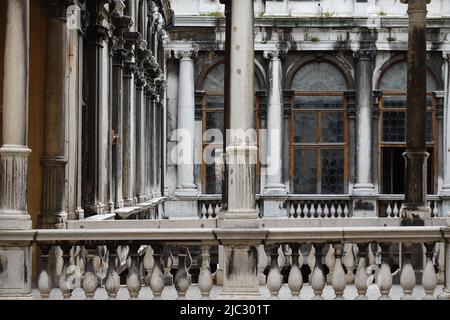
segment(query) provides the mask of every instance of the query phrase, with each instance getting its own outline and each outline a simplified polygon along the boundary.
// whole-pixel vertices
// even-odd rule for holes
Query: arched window
[[[347,81],[342,72],[333,64],[326,62],[312,62],[301,67],[294,76],[291,85],[294,94],[291,104],[292,113],[291,118],[291,172],[293,192],[297,194],[341,194],[346,192],[348,171],[347,166],[348,160],[347,105],[344,93],[347,88]]]
[[[390,66],[381,76],[378,87],[384,93],[379,101],[380,105],[381,115],[379,123],[380,158],[380,169],[381,193],[388,194],[403,194],[405,190],[404,180],[405,162],[403,155],[406,149],[405,134],[405,121],[407,102],[406,94],[407,86],[407,62],[399,62]],[[426,128],[427,150],[430,154],[427,165],[428,175],[427,187],[429,195],[434,193],[434,178],[436,153],[436,130],[435,103],[433,97],[433,91],[437,90],[436,80],[432,74],[428,69],[427,74],[427,109]]]
[[[224,63],[220,62],[211,68],[205,77],[203,83],[203,90],[198,98],[197,104],[200,105],[202,116],[202,165],[201,170],[202,192],[206,194],[222,194],[223,167],[221,161],[223,154],[223,144],[222,140],[218,140],[214,133],[220,131],[223,137],[225,136],[224,127],[224,98],[225,68]],[[256,75],[254,85],[256,93],[255,105],[256,119],[255,129],[259,130],[260,126],[259,110],[265,105],[265,100],[259,93],[260,86]],[[257,165],[257,176],[259,177],[260,173],[259,164]]]

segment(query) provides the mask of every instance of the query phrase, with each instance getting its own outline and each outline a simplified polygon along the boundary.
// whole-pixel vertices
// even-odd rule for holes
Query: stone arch
[[[353,68],[342,58],[338,57],[334,57],[330,55],[326,54],[326,55],[317,54],[315,55],[309,55],[301,57],[288,68],[286,74],[286,88],[291,88],[293,80],[297,74],[301,69],[309,64],[316,63],[324,62],[329,64],[336,68],[342,75],[345,80],[346,84],[346,90],[352,90],[354,87],[354,75]]]

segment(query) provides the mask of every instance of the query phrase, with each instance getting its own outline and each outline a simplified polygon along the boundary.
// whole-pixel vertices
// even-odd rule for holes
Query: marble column
[[[146,110],[145,106],[143,89],[146,84],[145,69],[143,68],[145,61],[149,59],[150,51],[146,49],[147,43],[141,40],[136,49],[136,53],[138,65],[135,75],[136,91],[136,170],[135,174],[136,180],[136,185],[135,196],[138,200],[139,204],[146,201],[145,186],[145,178],[146,174],[145,169],[145,123],[146,115],[145,117]]]
[[[286,194],[286,189],[283,182],[282,169],[283,124],[284,111],[283,108],[282,65],[280,57],[280,52],[274,51],[270,52],[264,52],[264,57],[270,60],[269,73],[268,103],[267,122],[268,135],[267,168],[267,181],[264,193],[270,195]]]
[[[356,79],[355,83],[356,87],[356,165],[356,179],[352,192],[355,200],[354,205],[354,216],[363,217],[371,217],[376,216],[375,206],[376,208],[375,189],[373,182],[372,157],[373,148],[372,121],[373,86],[372,82],[373,68],[373,60],[376,54],[375,50],[369,48],[367,49],[361,49],[355,52],[354,56],[356,63]]]
[[[285,198],[279,197],[287,194],[283,179],[283,169],[282,160],[284,128],[283,88],[282,83],[283,74],[282,69],[281,52],[277,51],[266,51],[263,56],[269,60],[269,80],[268,95],[267,128],[268,132],[267,139],[267,167],[265,188],[263,192],[264,196],[264,209],[265,217],[282,217],[288,215],[284,206]]]
[[[124,47],[125,40],[123,35],[126,30],[130,28],[132,23],[131,18],[119,13],[120,14],[114,15],[113,14],[112,21],[115,28],[112,44],[113,57],[112,76],[112,110],[113,114],[112,118],[113,136],[113,159],[114,191],[115,207],[120,208],[124,207],[122,182],[123,162],[123,102],[124,100],[123,95],[124,61],[127,56],[127,51]]]
[[[86,181],[84,193],[86,211],[92,214],[102,214],[107,212],[110,196],[108,188],[109,151],[110,124],[108,123],[109,115],[107,107],[107,100],[108,96],[104,90],[108,90],[104,83],[106,76],[105,72],[108,68],[109,58],[105,51],[107,45],[106,41],[109,36],[108,29],[103,25],[99,14],[102,9],[101,3],[93,1],[88,1],[86,6],[90,19],[86,34],[86,77],[89,88],[86,98],[87,106],[87,118],[86,131],[88,134],[83,138],[88,152],[85,160],[86,166]]]
[[[408,3],[409,25],[408,62],[407,108],[406,111],[406,152],[403,154],[406,160],[405,177],[405,200],[401,208],[402,225],[422,225],[430,223],[431,215],[431,211],[426,199],[427,191],[427,159],[429,155],[426,151],[426,33],[426,26],[427,4],[431,0],[401,0],[401,3]]]
[[[31,151],[27,146],[28,140],[28,130],[27,126],[28,118],[29,64],[29,0],[8,0],[7,4],[5,41],[3,107],[3,144],[0,150],[0,229],[31,229],[31,219],[27,211],[28,158]]]
[[[450,106],[450,52],[443,52],[444,63],[443,70],[445,87],[444,100],[444,119],[443,152],[443,185],[440,191],[440,195],[443,200],[443,205],[442,209],[444,215],[449,215],[450,209],[450,114],[449,110]]]
[[[67,192],[65,177],[67,159],[65,145],[66,136],[65,119],[67,110],[66,99],[66,71],[67,49],[67,36],[66,3],[63,1],[46,0],[47,12],[47,40],[46,63],[45,106],[45,129],[44,156],[41,161],[43,168],[43,186],[42,205],[40,215],[40,225],[45,228],[64,228],[67,220],[66,204]]]
[[[178,51],[175,56],[180,59],[179,72],[178,105],[178,147],[177,184],[177,189],[175,193],[178,196],[194,196],[198,194],[198,189],[194,182],[194,146],[193,144],[195,132],[195,115],[194,60],[196,56],[196,51],[192,50]]]
[[[3,107],[3,144],[0,150],[0,230],[22,230],[31,229],[32,225],[30,216],[27,211],[28,158],[31,151],[27,146],[28,127],[27,129],[28,116],[29,70],[29,17],[30,11],[29,0],[7,0],[5,40]],[[31,248],[28,243],[17,241],[8,242],[4,241],[0,248],[0,299],[10,297],[16,299],[22,297],[31,297]]]
[[[123,144],[122,148],[123,153],[122,158],[123,163],[122,176],[122,186],[124,206],[132,206],[137,203],[134,197],[135,183],[135,155],[134,151],[135,147],[135,139],[133,138],[135,131],[135,114],[133,96],[134,98],[134,84],[133,80],[136,67],[134,55],[134,45],[139,38],[139,34],[134,32],[127,32],[124,34],[125,42],[125,49],[129,52],[124,64],[123,87]]]
[[[258,230],[259,224],[255,198],[256,184],[255,180],[256,176],[257,142],[254,125],[255,121],[254,106],[254,0],[230,0],[226,4],[231,10],[231,32],[226,40],[230,47],[229,68],[228,72],[230,88],[230,100],[229,119],[230,128],[227,132],[226,162],[228,166],[228,178],[227,182],[228,194],[228,206],[227,211],[220,214],[218,225],[226,235],[228,229],[254,229],[248,232],[248,236],[245,241],[226,237],[222,241],[225,260],[222,297],[230,298],[237,297],[245,292],[246,296],[260,297],[259,283],[257,275],[258,263],[258,247],[261,243],[259,237],[250,237],[251,232],[257,234],[263,230]]]

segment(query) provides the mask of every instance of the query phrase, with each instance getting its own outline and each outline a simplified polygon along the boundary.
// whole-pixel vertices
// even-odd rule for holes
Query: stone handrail
[[[200,289],[202,298],[210,298],[213,285],[211,254],[219,245],[232,243],[236,245],[259,244],[258,275],[263,290],[269,290],[271,298],[277,298],[282,287],[288,288],[293,299],[299,298],[302,290],[304,295],[311,287],[315,293],[312,299],[323,299],[326,285],[332,288],[336,299],[342,299],[347,285],[354,284],[358,292],[356,299],[367,299],[367,289],[376,280],[381,299],[389,298],[395,275],[400,272],[400,285],[403,292],[402,299],[413,299],[412,290],[421,285],[425,291],[424,299],[431,299],[437,296],[448,298],[450,294],[450,277],[447,277],[443,293],[439,295],[437,280],[450,273],[450,227],[340,227],[336,228],[279,228],[241,229],[204,228],[164,229],[113,229],[49,230],[5,231],[0,233],[0,244],[7,246],[37,246],[40,251],[40,269],[38,287],[41,298],[48,298],[54,287],[58,287],[64,298],[70,298],[74,289],[81,288],[88,299],[93,298],[98,288],[104,288],[111,299],[115,298],[121,286],[119,274],[128,269],[126,285],[131,298],[138,298],[143,286],[150,287],[154,299],[160,299],[166,287],[174,285],[179,299],[185,298],[189,288]],[[411,259],[415,247],[425,248],[426,262],[419,283]],[[398,271],[391,273],[392,261],[388,258],[392,253],[391,244],[401,244],[402,263]],[[59,256],[61,268],[59,273],[49,266],[53,255]],[[307,261],[311,272],[304,281],[301,268],[304,263],[304,257],[308,257]],[[189,271],[193,266],[199,269],[198,280],[194,281]],[[197,250],[199,259],[195,265],[189,250]],[[176,267],[176,274],[174,279],[170,271]],[[271,259],[267,259],[266,252],[270,252]],[[350,294],[348,289],[346,296],[348,300]],[[310,288],[303,286],[307,282]]]

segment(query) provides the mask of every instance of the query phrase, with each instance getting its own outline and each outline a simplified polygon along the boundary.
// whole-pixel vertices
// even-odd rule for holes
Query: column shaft
[[[179,70],[178,108],[178,147],[180,151],[178,154],[178,185],[176,193],[180,195],[194,195],[198,192],[194,180],[194,145],[193,145],[195,130],[195,99],[194,76],[194,67],[193,52],[180,52],[179,55],[181,56]],[[154,122],[156,124],[156,111]],[[156,176],[154,178],[156,183]]]
[[[284,117],[283,102],[282,79],[282,63],[278,52],[269,52],[264,54],[266,58],[270,59],[269,76],[270,74],[268,93],[268,112],[267,121],[268,137],[267,160],[267,180],[265,194],[285,194],[286,192],[285,186],[283,182],[282,169],[282,156]]]
[[[8,0],[6,18],[4,69],[3,112],[3,145],[0,149],[0,221],[0,229],[31,229],[31,221],[27,211],[28,158],[31,151],[27,146],[28,99],[29,69],[29,0]]]
[[[356,103],[357,107],[356,132],[356,181],[353,192],[358,195],[369,195],[375,192],[372,180],[372,147],[373,143],[372,138],[372,97],[373,93],[372,82],[372,59],[374,58],[375,52],[371,50],[360,50],[354,55],[357,60],[356,73]]]
[[[408,2],[409,26],[408,59],[408,78],[407,99],[406,120],[406,151],[404,155],[406,160],[405,177],[405,201],[401,209],[402,224],[423,224],[430,219],[430,209],[426,202],[427,186],[427,177],[426,162],[428,155],[426,151],[426,13],[427,15],[426,5],[430,0],[400,0],[404,3]]]

